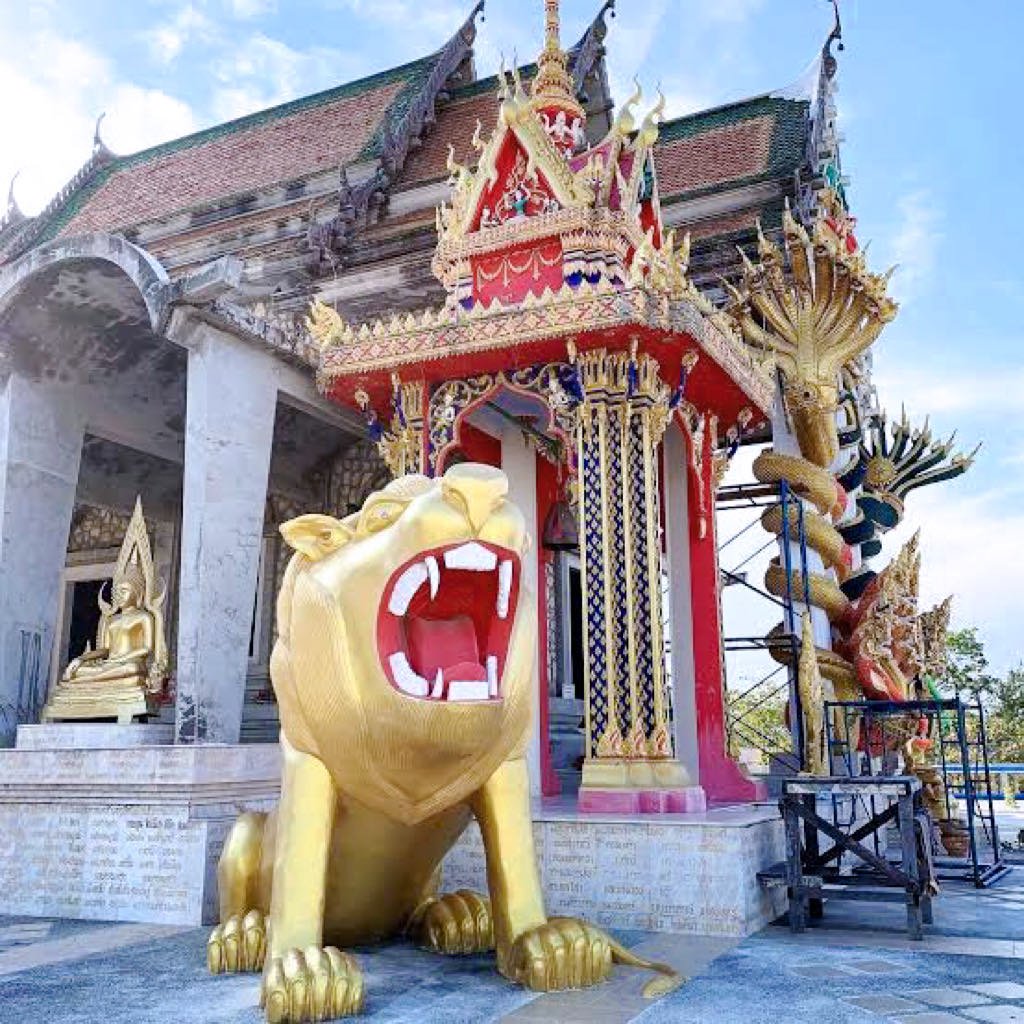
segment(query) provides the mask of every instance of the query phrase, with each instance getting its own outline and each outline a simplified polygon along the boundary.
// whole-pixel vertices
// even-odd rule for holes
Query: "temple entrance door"
[[[583,718],[585,713],[583,612],[582,587],[579,555],[575,552],[559,550],[554,557],[555,636],[553,670],[550,674],[549,707],[549,731],[552,768],[560,779],[562,795],[574,795],[579,788],[584,744]]]
[[[53,647],[49,681],[52,686],[71,659],[84,651],[86,642],[95,648],[100,611],[98,601],[101,587],[110,582],[114,569],[114,563],[104,563],[69,566],[64,573],[64,585],[60,592],[57,622],[57,642]]]

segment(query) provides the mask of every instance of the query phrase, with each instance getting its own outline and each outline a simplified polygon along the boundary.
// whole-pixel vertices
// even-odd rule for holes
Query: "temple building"
[[[115,155],[96,132],[92,156],[35,218],[19,211],[12,195],[0,224],[0,834],[19,855],[0,859],[1,910],[26,913],[190,924],[214,919],[217,859],[238,809],[268,810],[281,784],[271,660],[276,601],[292,553],[279,528],[300,515],[319,512],[326,537],[355,537],[392,525],[390,480],[409,474],[436,477],[465,461],[503,471],[534,542],[517,571],[483,546],[410,565],[377,620],[378,662],[397,691],[425,700],[497,700],[506,657],[510,590],[536,593],[537,652],[532,667],[536,715],[526,752],[546,902],[550,913],[584,911],[612,927],[749,935],[776,913],[756,872],[782,857],[781,822],[765,791],[732,757],[722,629],[723,583],[736,581],[718,563],[721,482],[740,445],[762,446],[753,467],[776,557],[764,577],[784,621],[755,645],[786,669],[792,771],[829,774],[828,700],[906,701],[922,696],[940,672],[949,603],[924,613],[918,606],[917,539],[880,566],[881,535],[903,520],[908,493],[963,473],[972,461],[904,417],[888,422],[871,385],[871,346],[898,311],[854,234],[836,135],[838,13],[806,85],[668,120],[660,95],[611,97],[606,62],[613,1],[564,49],[558,0],[544,0],[544,44],[536,62],[482,77],[473,58],[481,2],[448,41],[413,62],[133,154]],[[450,568],[492,571],[496,608],[431,611],[439,581]],[[479,834],[464,836],[445,864],[446,885],[482,887]],[[906,770],[934,777],[921,737]],[[482,649],[482,632],[505,629],[505,655]]]
[[[764,794],[728,756],[715,506],[721,476],[740,444],[769,441],[792,453],[801,433],[779,404],[797,394],[776,388],[783,344],[767,343],[758,291],[782,248],[832,253],[876,307],[852,310],[865,340],[821,371],[833,383],[891,316],[882,284],[868,277],[847,217],[833,106],[836,23],[805,93],[787,89],[669,120],[656,96],[611,97],[606,66],[611,0],[570,48],[562,50],[557,4],[547,3],[545,46],[536,63],[481,78],[473,56],[480,2],[450,39],[421,59],[130,155],[113,155],[97,133],[90,159],[39,215],[26,218],[11,198],[0,234],[0,743],[13,744],[17,724],[35,721],[68,665],[97,633],[100,592],[141,495],[157,573],[166,583],[168,670],[149,721],[172,723],[175,744],[273,742],[278,721],[268,666],[274,638],[274,601],[289,553],[277,528],[304,511],[346,517],[396,474],[437,474],[462,460],[500,465],[537,538],[526,576],[538,595],[537,724],[529,755],[536,795],[577,794],[581,810],[687,811]],[[870,585],[851,531],[817,566]],[[857,494],[871,453],[854,445],[845,490]],[[833,652],[820,601],[807,596],[823,658]],[[834,422],[870,382],[858,377],[831,413]],[[807,360],[795,355],[786,380],[799,383]]]

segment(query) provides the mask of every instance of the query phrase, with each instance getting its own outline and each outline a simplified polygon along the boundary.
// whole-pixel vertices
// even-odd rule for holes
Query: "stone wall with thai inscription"
[[[240,810],[271,810],[278,794],[279,752],[276,746],[249,745],[244,747],[138,747],[120,750],[19,749],[0,751],[0,913],[89,919],[196,925],[214,920],[217,908],[215,867],[228,830]]]
[[[781,911],[758,883],[756,873],[783,858],[782,827],[776,811],[751,812],[749,824],[715,823],[713,811],[702,824],[682,819],[646,822],[589,819],[534,821],[534,836],[548,913],[578,916],[603,926],[704,935],[744,936],[760,929]],[[483,847],[478,828],[473,823],[445,861],[443,884],[445,891],[462,887],[486,891],[486,874]]]
[[[50,803],[0,809],[0,884],[4,913],[176,924],[198,923],[202,920],[207,832],[206,824],[189,820],[187,809],[166,808],[162,813],[146,807],[92,808],[60,808]]]

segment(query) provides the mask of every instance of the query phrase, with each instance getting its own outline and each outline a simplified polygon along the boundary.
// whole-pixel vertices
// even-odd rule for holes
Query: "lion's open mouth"
[[[519,593],[520,561],[516,553],[496,545],[472,541],[424,552],[395,571],[385,588],[378,615],[378,646],[382,665],[393,686],[410,697],[439,701],[482,701],[502,699],[501,685]]]

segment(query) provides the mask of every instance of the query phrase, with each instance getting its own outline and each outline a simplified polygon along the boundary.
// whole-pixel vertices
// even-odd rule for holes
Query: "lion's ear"
[[[351,538],[353,534],[351,528],[334,517],[318,514],[307,514],[281,524],[280,531],[288,545],[313,561],[317,561],[344,546]]]

